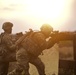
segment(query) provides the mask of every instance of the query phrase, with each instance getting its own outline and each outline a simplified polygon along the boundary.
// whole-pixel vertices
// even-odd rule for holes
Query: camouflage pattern
[[[7,49],[7,51],[12,51],[16,49],[16,48],[13,42],[12,37],[10,34],[6,33],[3,34],[2,42],[4,45],[5,49]]]
[[[3,23],[2,29],[4,30],[4,33],[1,33],[1,37],[0,46],[0,75],[7,75],[9,66],[9,62],[13,60],[15,60],[16,61],[15,57],[16,59],[15,53],[17,52],[13,51],[17,48],[16,47],[13,43],[11,35],[12,29],[13,24],[10,22],[7,22]]]
[[[37,32],[38,33],[32,34],[29,37],[26,37],[29,38],[29,37],[33,37],[29,39],[33,40],[33,42],[35,42],[35,43],[29,42],[28,44],[26,38],[24,39],[24,41],[21,43],[21,48],[17,51],[17,53],[16,53],[16,60],[17,60],[17,64],[18,64],[17,68],[15,69],[16,70],[8,74],[8,75],[15,75],[16,74],[17,75],[18,74],[18,75],[21,75],[22,71],[24,70],[24,75],[31,75],[29,74],[29,63],[30,63],[36,66],[37,70],[38,70],[39,75],[45,75],[45,67],[42,61],[41,60],[38,56],[41,54],[43,50],[46,49],[46,39],[45,36],[41,32]],[[28,50],[27,49],[32,50],[32,49],[36,49],[36,51],[33,50],[32,52],[34,53],[35,52],[35,53],[37,56],[33,55],[33,54],[28,52]],[[39,51],[37,51],[37,47],[35,46],[36,43],[40,49]],[[36,47],[36,48],[32,48],[32,45],[33,47]],[[29,44],[32,43],[31,45]],[[29,41],[29,40],[28,40]],[[27,46],[26,45],[27,45]],[[34,51],[34,52],[33,51]]]
[[[14,74],[18,75],[16,74],[21,75],[21,74],[24,69],[24,75],[30,75],[29,72],[29,63],[30,63],[36,66],[36,67],[38,71],[39,75],[45,75],[45,66],[41,60],[38,56],[42,53],[43,50],[47,48],[48,44],[48,41],[47,43],[46,38],[48,38],[50,34],[53,30],[53,28],[49,25],[45,24],[47,25],[43,25],[41,28],[41,31],[37,32],[33,32],[28,36],[21,42],[20,49],[17,51],[16,56],[17,63],[18,65],[16,69],[14,69],[16,70],[12,72],[7,75],[16,75]],[[50,47],[53,46],[52,44]]]
[[[2,33],[2,37],[3,35],[2,40],[2,41],[1,45],[2,49],[0,52],[2,53],[0,56],[0,75],[7,75],[9,66],[9,62],[14,61],[16,61],[16,52],[12,50],[15,50],[16,47],[13,45],[13,43],[11,35],[10,35],[6,33]]]
[[[47,45],[45,36],[43,36],[45,35],[40,32],[34,32],[32,33],[31,34],[31,35],[26,37],[26,39],[24,39],[24,40],[21,44],[24,49],[26,49],[29,54],[31,54],[36,57],[40,55],[45,48],[46,50],[46,45]]]

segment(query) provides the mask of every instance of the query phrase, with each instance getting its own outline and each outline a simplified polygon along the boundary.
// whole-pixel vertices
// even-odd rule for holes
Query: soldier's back
[[[24,39],[25,40],[21,43],[22,45],[27,51],[29,53],[36,56],[40,55],[42,51],[46,48],[46,40],[44,35],[40,32],[34,32],[32,33]]]

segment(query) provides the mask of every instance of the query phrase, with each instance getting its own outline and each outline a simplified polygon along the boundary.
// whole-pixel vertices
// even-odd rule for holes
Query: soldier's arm
[[[62,41],[73,40],[74,34],[66,33],[57,33],[59,34],[55,34],[55,36],[51,37],[49,41],[48,42],[47,48],[51,48],[54,44],[60,41]]]
[[[47,49],[48,49],[54,46],[54,44],[58,42],[55,38],[50,38],[47,42]]]
[[[11,38],[9,36],[5,36],[7,37],[4,37],[4,42],[6,46],[9,50],[15,50],[16,48],[16,47],[13,43]]]

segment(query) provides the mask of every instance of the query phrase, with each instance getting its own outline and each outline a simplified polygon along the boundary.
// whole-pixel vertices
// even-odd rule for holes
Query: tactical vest
[[[42,52],[46,47],[46,42],[45,37],[42,33],[38,32],[33,32],[28,36],[27,36],[21,44],[27,51],[28,53],[33,55],[36,56],[40,55]],[[38,35],[36,36],[33,35]]]

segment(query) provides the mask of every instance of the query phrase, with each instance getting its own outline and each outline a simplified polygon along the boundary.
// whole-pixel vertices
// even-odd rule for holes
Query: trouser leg
[[[38,71],[39,75],[45,75],[45,67],[43,63],[40,59],[41,58],[35,58],[37,59],[33,59],[29,62],[31,63],[36,66],[36,67]]]
[[[9,62],[4,62],[0,63],[0,75],[7,75],[9,66]]]
[[[27,51],[25,49],[21,48],[17,53],[16,56],[18,64],[18,66],[24,70],[24,75],[30,75],[29,72],[29,59]],[[18,70],[18,69],[17,68],[17,70]]]

